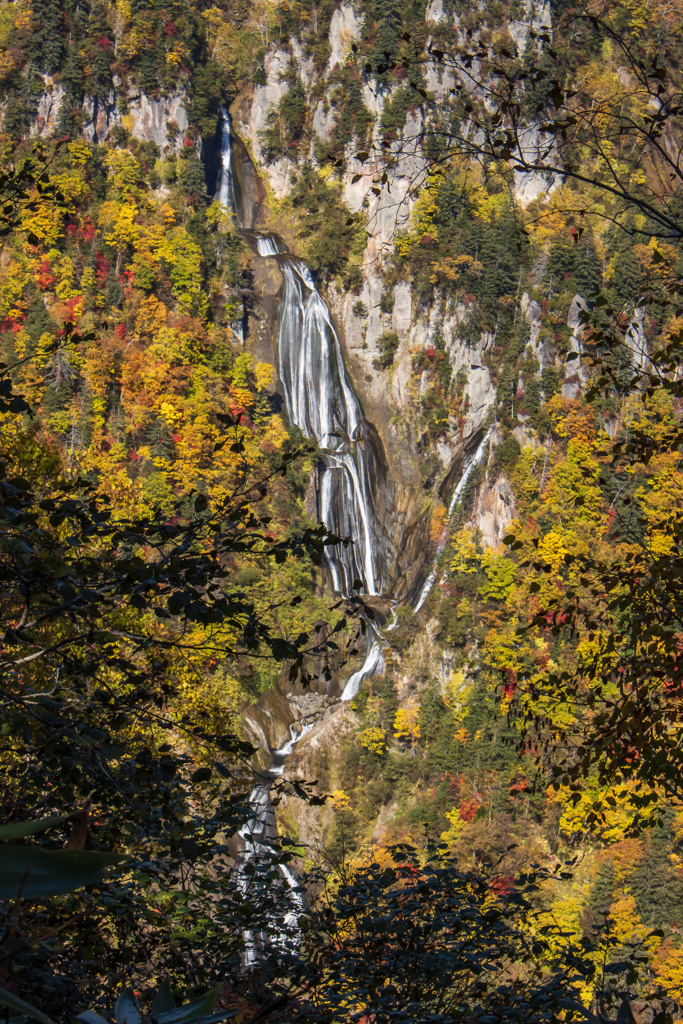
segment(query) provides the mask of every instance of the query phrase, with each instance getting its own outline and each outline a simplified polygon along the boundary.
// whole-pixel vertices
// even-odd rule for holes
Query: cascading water
[[[382,546],[378,535],[374,495],[381,468],[371,431],[361,412],[358,400],[351,386],[344,364],[340,345],[326,306],[318,292],[309,269],[303,261],[293,256],[278,255],[277,260],[284,277],[284,291],[280,308],[280,325],[278,349],[280,378],[283,385],[288,418],[307,436],[316,438],[323,453],[318,485],[318,509],[321,520],[330,532],[340,537],[351,537],[352,544],[328,547],[327,554],[335,590],[345,596],[350,596],[360,583],[367,594],[381,593],[383,574]]]
[[[448,515],[439,541],[431,570],[422,588],[414,608],[415,612],[419,611],[425,602],[435,582],[438,568],[438,560],[444,549],[450,533],[450,522],[457,504],[460,499],[473,471],[481,462],[493,430],[492,426],[486,433],[478,446],[465,463],[462,475],[454,491],[449,504]]]
[[[278,370],[284,393],[287,416],[307,437],[315,438],[323,451],[317,489],[319,518],[331,534],[352,541],[325,548],[335,590],[345,597],[360,589],[372,595],[381,593],[384,571],[384,547],[375,506],[375,493],[385,472],[379,444],[372,427],[365,420],[347,374],[339,342],[327,306],[317,290],[311,271],[303,260],[284,251],[272,235],[254,231],[246,231],[262,257],[275,258],[285,281],[279,313]],[[228,110],[221,108],[222,122],[221,150],[222,166],[217,199],[239,220],[240,210],[232,163],[233,143]]]
[[[277,830],[273,808],[270,798],[270,787],[274,780],[284,772],[286,758],[291,754],[296,744],[313,726],[315,722],[310,722],[298,732],[290,726],[290,738],[282,747],[272,751],[273,760],[269,769],[262,774],[261,779],[250,793],[249,802],[253,816],[239,831],[241,850],[236,864],[241,891],[246,895],[251,884],[251,875],[245,870],[248,864],[257,864],[268,859],[271,852],[269,843],[277,837]],[[304,910],[304,905],[297,881],[287,865],[280,863],[278,867],[286,888],[285,898],[290,910],[284,915],[283,928],[274,935],[271,930],[268,936],[246,929],[244,935],[245,946],[243,960],[245,968],[253,967],[258,961],[259,949],[266,945],[279,945],[284,948],[290,940],[288,933],[296,929],[298,914]]]
[[[229,210],[233,215],[237,215],[238,205],[233,172],[232,151],[232,140],[230,116],[225,108],[221,107],[222,128],[221,135],[221,171],[217,198],[221,205]]]

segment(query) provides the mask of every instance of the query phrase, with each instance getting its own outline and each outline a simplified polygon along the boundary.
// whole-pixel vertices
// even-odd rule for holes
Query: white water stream
[[[237,832],[243,844],[237,864],[240,889],[246,895],[251,883],[251,876],[245,869],[250,862],[257,864],[271,854],[269,842],[277,838],[277,830],[274,812],[270,797],[270,789],[273,781],[284,772],[286,759],[292,752],[297,742],[314,726],[315,722],[310,721],[298,732],[290,725],[290,739],[281,747],[271,752],[273,760],[269,769],[263,773],[262,778],[254,787],[248,799],[254,816]],[[243,958],[245,968],[253,967],[258,961],[260,948],[265,944],[286,946],[287,940],[286,929],[296,929],[298,914],[304,910],[304,903],[299,888],[299,884],[287,865],[279,863],[278,868],[289,891],[290,910],[284,917],[284,929],[280,934],[264,936],[249,930],[244,931],[245,948]]]
[[[232,156],[232,141],[230,116],[225,108],[221,107],[222,126],[221,139],[221,172],[217,198],[221,205],[226,208],[235,216],[238,208],[234,179]]]
[[[439,541],[431,570],[423,586],[414,609],[415,612],[419,611],[425,602],[436,580],[438,568],[438,560],[444,549],[450,534],[450,527],[452,516],[473,471],[482,461],[493,430],[491,426],[484,436],[478,447],[467,460],[464,466],[462,475],[454,491],[449,504],[448,515]]]

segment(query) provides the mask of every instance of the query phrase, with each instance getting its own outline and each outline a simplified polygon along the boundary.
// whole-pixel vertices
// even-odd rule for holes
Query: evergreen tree
[[[590,914],[590,919],[588,923],[589,929],[591,932],[604,924],[613,900],[615,875],[614,862],[610,859],[606,859],[600,863],[588,893],[587,908]]]
[[[375,17],[378,25],[376,41],[371,56],[370,62],[378,80],[382,81],[386,79],[386,71],[377,71],[399,60],[400,50],[400,38],[403,28],[404,5],[398,0],[375,0]]]
[[[642,275],[640,265],[630,245],[624,243],[619,250],[614,263],[614,276],[613,280],[616,297],[623,305],[630,306],[634,305],[638,302]]]
[[[574,273],[577,290],[581,295],[585,296],[599,289],[602,278],[602,270],[592,242],[584,236],[576,247],[574,266]]]
[[[565,291],[564,281],[573,274],[575,254],[573,243],[563,238],[562,240],[554,243],[550,249],[544,277],[546,284],[554,293]]]
[[[630,889],[637,902],[639,915],[646,927],[661,927],[665,925],[680,925],[683,921],[683,884],[675,877],[669,861],[667,844],[653,838],[629,879]]]
[[[52,0],[33,0],[32,7],[33,18],[37,31],[33,34],[30,46],[32,55],[39,70],[53,76],[61,67],[64,55],[64,40],[63,31],[65,16],[63,5]]]

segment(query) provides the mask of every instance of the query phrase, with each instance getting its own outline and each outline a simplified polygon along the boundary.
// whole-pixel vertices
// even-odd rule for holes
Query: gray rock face
[[[491,485],[485,480],[479,492],[476,510],[473,516],[473,526],[480,531],[482,547],[495,549],[500,545],[509,525],[515,514],[514,494],[507,478],[503,475]]]
[[[576,358],[566,361],[565,379],[562,389],[562,396],[568,398],[576,398],[580,392],[582,383],[585,383],[586,375],[581,363],[583,325],[580,318],[580,311],[586,311],[588,307],[582,296],[577,294],[574,298],[568,314],[567,324],[572,331],[572,336],[570,340],[570,352],[576,354]]]
[[[277,197],[287,195],[292,167],[292,162],[284,158],[270,164],[266,162],[260,140],[260,134],[266,128],[269,115],[288,91],[289,87],[285,79],[291,67],[291,57],[289,51],[282,49],[272,49],[265,57],[266,84],[256,86],[250,104],[241,104],[237,112],[238,122],[236,126],[241,137],[246,141],[259,169],[268,180]]]
[[[437,23],[448,22],[448,17],[443,8],[443,0],[430,0],[430,1],[426,9],[425,16],[426,21]]]
[[[114,88],[104,101],[86,96],[83,106],[86,117],[85,135],[100,143],[106,141],[115,125],[124,123],[133,136],[144,141],[154,141],[162,152],[172,149],[177,150],[182,144],[182,138],[188,127],[188,120],[185,107],[187,97],[182,93],[156,100],[143,93],[127,100],[124,112],[119,107],[117,89],[119,83],[115,79]],[[48,76],[43,76],[45,90],[39,99],[37,116],[32,134],[47,136],[55,133],[60,109],[64,99],[64,90]],[[169,125],[173,125],[175,140],[172,144],[169,135]]]
[[[43,76],[45,90],[39,98],[37,114],[33,129],[31,134],[43,137],[48,137],[56,131],[57,119],[64,96],[64,91],[61,85],[55,84],[49,76]]]
[[[643,323],[646,310],[645,307],[636,307],[633,314],[628,330],[625,335],[625,341],[630,350],[634,367],[641,370],[645,367],[648,361],[647,346]]]
[[[153,100],[143,93],[129,105],[127,113],[132,119],[132,134],[137,138],[155,142],[163,152],[169,145],[168,123],[173,123],[179,131],[179,138],[174,145],[175,149],[182,144],[182,136],[188,128],[188,120],[185,107],[186,97],[180,94],[160,100]]]
[[[352,43],[360,38],[363,21],[362,15],[357,15],[352,7],[342,3],[335,11],[331,20],[329,32],[329,40],[331,53],[328,65],[328,72],[343,62],[349,52]]]
[[[525,7],[525,17],[521,20],[510,20],[508,24],[508,33],[515,43],[519,54],[523,54],[526,48],[529,37],[529,33],[531,29],[538,33],[546,31],[550,34],[552,27],[550,4],[547,0],[541,0],[537,3],[532,0],[526,0]],[[536,43],[537,49],[540,44]]]
[[[522,159],[531,165],[538,163],[557,169],[557,171],[514,171],[514,197],[524,208],[542,197],[548,197],[561,186],[561,163],[554,138],[531,125],[519,131],[520,143],[518,152]]]

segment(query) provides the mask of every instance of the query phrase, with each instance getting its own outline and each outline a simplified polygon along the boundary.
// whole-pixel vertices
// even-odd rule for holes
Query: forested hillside
[[[441,1021],[683,1022],[683,827],[681,350],[683,346],[680,126],[681,10],[675,3],[505,3],[243,0],[17,0],[0,6],[0,513],[1,645],[0,1002],[15,1019],[177,1023],[212,1020]]]

